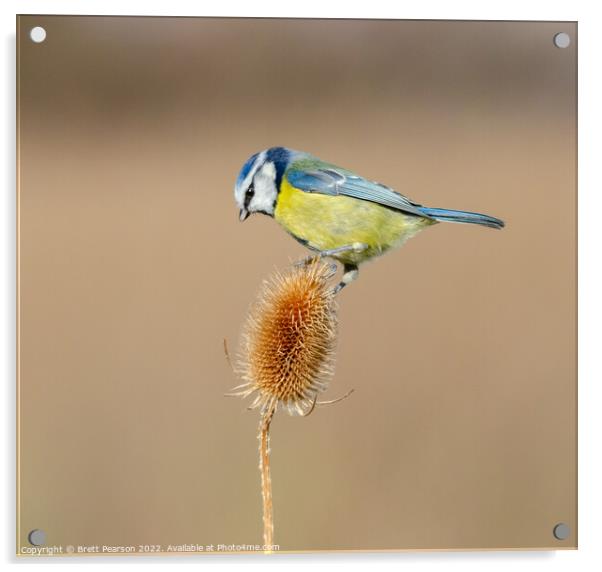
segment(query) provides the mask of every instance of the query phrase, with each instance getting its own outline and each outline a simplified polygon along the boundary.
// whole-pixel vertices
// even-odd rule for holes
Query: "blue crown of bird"
[[[383,184],[366,179],[349,170],[324,161],[308,153],[281,147],[273,147],[252,155],[242,166],[235,185],[235,199],[240,211],[240,220],[244,222],[252,213],[260,213],[273,217],[289,234],[314,253],[305,260],[326,257],[339,261],[343,266],[343,277],[336,287],[338,291],[357,278],[360,264],[399,246],[422,230],[439,222],[476,224],[496,229],[504,228],[503,220],[484,214],[465,211],[426,207],[413,201]]]

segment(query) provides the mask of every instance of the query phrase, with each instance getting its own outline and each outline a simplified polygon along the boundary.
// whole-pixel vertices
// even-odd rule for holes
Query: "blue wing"
[[[386,186],[376,182],[369,181],[345,170],[331,167],[306,170],[297,169],[293,166],[284,174],[292,186],[309,193],[318,193],[328,195],[341,195],[368,201],[410,214],[426,218],[432,218],[420,209],[420,205],[412,202],[406,197]]]

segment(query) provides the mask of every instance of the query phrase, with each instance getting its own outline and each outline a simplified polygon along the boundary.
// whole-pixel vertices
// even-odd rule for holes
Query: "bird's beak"
[[[239,218],[240,222],[242,222],[246,220],[250,214],[249,211],[244,208],[242,208],[240,209]]]

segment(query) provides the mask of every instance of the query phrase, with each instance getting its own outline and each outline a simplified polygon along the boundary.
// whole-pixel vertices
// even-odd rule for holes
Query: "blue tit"
[[[497,229],[504,227],[504,221],[488,215],[463,211],[425,207],[382,184],[368,180],[348,170],[323,161],[307,153],[280,147],[273,147],[250,156],[242,168],[235,183],[235,199],[240,211],[240,220],[244,221],[251,213],[260,213],[273,217],[292,237],[315,253],[314,257],[331,257],[343,265],[343,277],[337,287],[337,291],[358,277],[358,265],[401,245],[423,229],[440,222],[470,223]]]

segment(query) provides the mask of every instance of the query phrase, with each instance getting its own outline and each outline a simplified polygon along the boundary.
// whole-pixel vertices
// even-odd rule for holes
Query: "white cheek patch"
[[[274,209],[274,205],[277,195],[277,190],[275,185],[276,171],[274,164],[270,162],[264,164],[262,168],[256,173],[254,180],[254,186],[255,194],[250,206],[252,211],[262,211],[272,215]]]

